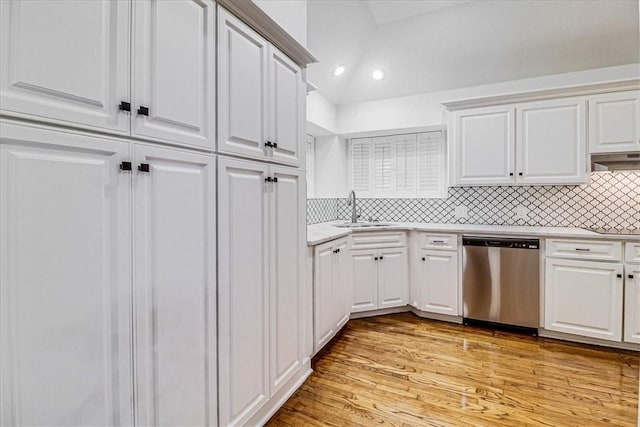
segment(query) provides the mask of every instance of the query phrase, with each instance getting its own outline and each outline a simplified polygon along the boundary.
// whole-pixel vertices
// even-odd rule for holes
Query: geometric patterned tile
[[[591,173],[591,184],[576,186],[481,187],[449,187],[447,199],[359,199],[358,203],[363,221],[371,218],[383,221],[520,225],[594,227],[640,229],[640,172],[616,172],[612,173]],[[308,224],[339,219],[348,220],[351,214],[346,199],[309,199],[308,204]],[[454,217],[455,207],[461,205],[468,207],[468,219],[458,219]],[[528,220],[516,219],[516,209],[520,204],[529,210]]]

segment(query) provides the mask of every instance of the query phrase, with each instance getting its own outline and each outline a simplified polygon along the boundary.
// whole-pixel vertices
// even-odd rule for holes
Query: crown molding
[[[596,94],[634,90],[640,90],[640,79],[626,79],[593,84],[562,87],[544,90],[513,93],[504,94],[493,96],[450,101],[441,103],[447,110],[454,111],[464,109],[494,106],[499,105],[567,97],[592,95]]]
[[[319,62],[316,58],[304,47],[271,18],[260,8],[250,0],[216,0],[216,3],[223,7],[265,38],[279,49],[298,65],[304,69],[309,64]]]

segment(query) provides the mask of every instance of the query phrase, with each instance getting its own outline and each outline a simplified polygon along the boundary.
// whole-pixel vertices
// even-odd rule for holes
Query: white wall
[[[347,145],[344,139],[336,135],[315,137],[315,198],[334,198],[338,197],[342,198],[347,197],[348,187],[347,174],[348,170],[347,157]]]
[[[279,25],[303,46],[307,48],[307,0],[252,0],[257,5]]]
[[[323,134],[337,134],[337,111],[335,105],[317,91],[307,94],[306,115],[307,122],[324,130],[319,132],[307,130],[307,132],[315,136]]]
[[[443,111],[442,102],[462,99],[553,88],[625,79],[640,78],[640,64],[628,65],[553,75],[480,86],[387,99],[342,105],[337,106],[337,124],[338,134],[348,134],[360,132],[418,127],[435,125],[443,123]]]

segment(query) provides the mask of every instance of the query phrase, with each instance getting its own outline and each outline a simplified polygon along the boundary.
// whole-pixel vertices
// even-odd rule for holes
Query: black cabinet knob
[[[426,261],[426,258],[424,257],[422,257],[422,261]]]
[[[633,279],[634,277],[634,275],[633,274],[629,274],[628,277],[629,279]]]
[[[523,172],[519,172],[518,176],[519,174],[519,176],[523,176]]]
[[[379,259],[382,260],[383,260],[383,256],[380,256]]]
[[[147,173],[150,172],[150,168],[149,164],[143,163],[141,163],[138,167],[138,171]]]
[[[265,180],[265,182],[273,182],[273,179],[270,177],[266,177]]]
[[[515,173],[511,172],[510,171],[509,176],[513,176],[514,174]]]
[[[148,107],[142,106],[140,106],[137,111],[137,114],[140,115],[147,116],[149,115],[149,111]]]
[[[131,162],[122,161],[120,165],[120,170],[125,171],[130,171],[132,170],[132,166]]]
[[[118,107],[120,111],[124,111],[129,112],[131,111],[131,105],[130,103],[125,101],[121,101]]]
[[[374,260],[377,261],[378,259],[378,257],[374,257]]]
[[[622,274],[617,274],[617,278],[622,278]]]

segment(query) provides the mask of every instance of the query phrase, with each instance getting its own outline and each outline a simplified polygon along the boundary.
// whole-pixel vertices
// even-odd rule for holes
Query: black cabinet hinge
[[[149,114],[149,108],[144,106],[140,106],[137,111],[138,116],[139,115],[148,116]]]
[[[118,107],[120,109],[118,110],[129,112],[131,111],[131,106],[130,102],[122,101],[121,101]]]
[[[127,161],[123,161],[120,165],[120,170],[125,171],[131,171],[132,169],[132,163]]]
[[[141,163],[138,167],[138,171],[147,173],[150,172],[150,168],[149,164],[143,163]]]

